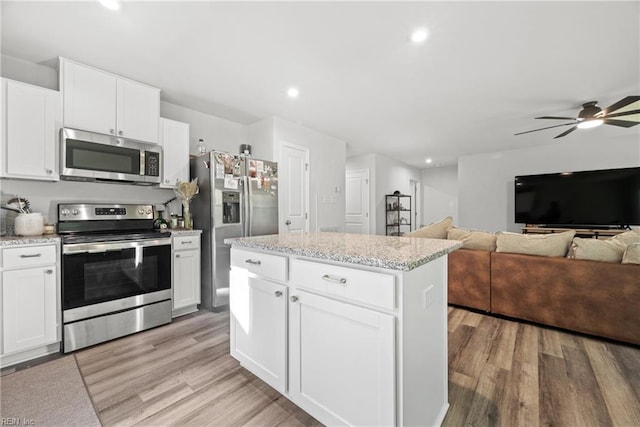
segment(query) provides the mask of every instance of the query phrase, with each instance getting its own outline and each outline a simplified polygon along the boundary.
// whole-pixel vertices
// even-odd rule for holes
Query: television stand
[[[547,234],[558,233],[572,230],[576,232],[576,237],[580,237],[602,239],[607,239],[627,231],[624,229],[608,229],[586,228],[562,228],[542,227],[540,226],[528,224],[522,228],[522,234]]]

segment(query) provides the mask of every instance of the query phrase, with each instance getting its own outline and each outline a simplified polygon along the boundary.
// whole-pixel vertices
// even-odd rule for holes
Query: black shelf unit
[[[412,200],[410,195],[394,194],[389,194],[385,196],[386,222],[386,235],[397,236],[402,236],[407,232],[411,231],[412,222]]]

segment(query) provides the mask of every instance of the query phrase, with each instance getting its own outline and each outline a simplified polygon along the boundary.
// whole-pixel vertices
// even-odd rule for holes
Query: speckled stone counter
[[[201,234],[202,230],[193,229],[187,230],[189,229],[168,229],[168,231],[170,231],[173,236],[190,235],[194,235]]]
[[[304,233],[302,234],[285,234],[239,238],[225,239],[225,243],[234,246],[250,248],[321,259],[396,270],[408,271],[449,253],[461,247],[462,243],[458,241],[448,240],[402,237],[337,233]]]
[[[60,237],[54,233],[49,235],[27,236],[4,236],[0,237],[0,247],[31,245],[43,244],[56,243],[60,243]]]

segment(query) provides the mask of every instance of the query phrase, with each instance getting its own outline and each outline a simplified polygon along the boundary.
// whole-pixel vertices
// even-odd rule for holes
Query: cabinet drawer
[[[2,265],[4,269],[23,268],[27,268],[35,266],[52,264],[56,263],[56,245],[45,245],[43,246],[34,246],[11,248],[4,248],[2,251]]]
[[[284,282],[287,280],[287,257],[244,250],[240,249],[232,248],[231,253],[231,266],[245,269],[253,273],[269,279]]]
[[[345,299],[389,309],[395,309],[395,279],[392,275],[349,268],[296,259],[292,259],[291,263],[290,276],[291,282],[300,288],[304,288],[330,295],[339,296]]]
[[[173,249],[177,251],[178,250],[195,249],[200,249],[200,241],[201,235],[189,235],[187,236],[177,236],[173,237]]]

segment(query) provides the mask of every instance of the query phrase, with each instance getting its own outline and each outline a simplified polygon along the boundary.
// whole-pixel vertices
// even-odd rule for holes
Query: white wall
[[[31,84],[42,87],[54,90],[59,90],[58,74],[55,68],[45,66],[7,55],[3,54],[0,57],[0,69],[2,77]]]
[[[422,211],[424,224],[430,224],[438,221],[450,215],[454,220],[454,224],[458,224],[459,220],[458,207],[458,165],[423,169],[421,172],[421,180],[423,195],[423,203]]]
[[[490,231],[507,230],[517,232],[521,230],[522,224],[514,224],[514,176],[519,175],[630,167],[640,167],[640,142],[637,133],[631,132],[628,137],[610,138],[597,143],[586,143],[578,137],[572,139],[568,138],[556,144],[524,149],[466,156],[460,158],[458,163],[459,203],[459,226]]]
[[[239,154],[240,145],[248,143],[247,128],[245,125],[196,111],[188,108],[162,101],[161,104],[161,117],[172,119],[190,124],[190,154],[198,154],[197,142],[200,138],[204,139],[205,144],[209,150],[225,151],[235,154]]]

